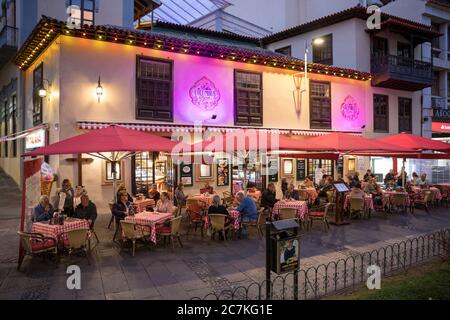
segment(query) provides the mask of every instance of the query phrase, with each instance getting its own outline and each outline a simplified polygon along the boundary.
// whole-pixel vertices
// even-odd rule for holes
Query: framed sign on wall
[[[296,179],[297,181],[301,181],[305,180],[306,176],[306,160],[302,159],[297,159],[296,162]]]
[[[283,159],[282,164],[283,164],[282,169],[283,167],[283,173],[282,171],[283,177],[293,177],[294,173],[294,160],[292,159]]]
[[[199,164],[195,166],[196,176],[196,181],[212,181],[213,179],[213,165],[201,164]]]
[[[268,157],[267,160],[268,165],[267,163],[268,173],[267,171],[268,178],[268,182],[278,182],[279,176],[279,166],[278,157]]]
[[[110,161],[103,161],[102,171],[102,175],[103,179],[102,184],[105,185],[113,184],[112,162]],[[119,183],[123,183],[124,181],[124,161],[117,161],[116,163],[115,161],[116,182]]]
[[[217,173],[217,186],[228,186],[230,182],[230,169],[229,160],[227,159],[219,159],[218,158],[216,167]]]
[[[183,163],[183,161],[180,165],[180,182],[185,186],[193,186],[193,164]]]

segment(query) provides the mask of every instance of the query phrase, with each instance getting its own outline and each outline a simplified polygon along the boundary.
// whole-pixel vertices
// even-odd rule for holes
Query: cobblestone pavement
[[[264,240],[259,240],[255,233],[250,233],[250,239],[242,240],[215,241],[206,238],[202,240],[198,231],[196,235],[182,236],[183,248],[177,246],[172,253],[170,245],[153,247],[138,246],[135,257],[131,257],[131,251],[127,248],[120,251],[118,246],[111,242],[113,231],[106,228],[109,220],[109,214],[101,214],[96,224],[96,230],[101,242],[92,250],[90,266],[86,258],[77,256],[62,257],[57,267],[52,260],[35,258],[25,261],[21,271],[17,272],[18,235],[20,197],[12,200],[0,193],[0,266],[0,299],[188,299],[194,297],[202,297],[212,292],[218,292],[265,279],[265,249]],[[332,225],[329,233],[325,233],[321,224],[314,225],[312,230],[301,235],[301,267],[305,268],[381,247],[407,237],[411,237],[441,229],[450,228],[450,208],[437,208],[429,215],[419,209],[414,216],[397,214],[384,219],[381,215],[375,215],[369,220],[358,220],[349,225],[338,227]],[[68,266],[74,264],[79,265],[81,269],[81,290],[68,290],[66,285],[67,277],[66,271]]]

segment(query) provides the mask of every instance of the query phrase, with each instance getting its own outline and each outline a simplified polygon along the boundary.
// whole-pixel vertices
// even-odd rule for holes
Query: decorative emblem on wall
[[[221,96],[219,90],[216,88],[214,83],[206,77],[203,77],[195,83],[190,89],[189,93],[193,104],[200,108],[204,110],[212,110],[217,107],[219,101]]]
[[[345,99],[341,106],[341,113],[344,118],[349,121],[353,121],[357,119],[359,115],[359,109],[358,105],[356,101],[352,96],[348,95]]]

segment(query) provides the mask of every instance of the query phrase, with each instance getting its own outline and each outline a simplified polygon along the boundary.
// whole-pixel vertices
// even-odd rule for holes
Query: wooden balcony
[[[415,92],[432,86],[433,74],[432,64],[430,63],[416,60],[399,56],[389,55],[372,57],[371,62],[372,86]]]

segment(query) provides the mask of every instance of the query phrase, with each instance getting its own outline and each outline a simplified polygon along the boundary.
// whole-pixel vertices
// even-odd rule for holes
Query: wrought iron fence
[[[213,292],[203,297],[196,297],[192,300],[276,300],[317,299],[347,289],[356,287],[365,283],[370,275],[366,271],[369,265],[376,265],[380,267],[382,277],[403,271],[405,272],[414,265],[424,262],[436,257],[448,258],[450,254],[450,229],[420,236],[389,245],[373,251],[352,255],[348,257],[298,271],[298,283],[294,284],[294,273],[274,277],[271,281],[271,296],[266,296],[266,280],[259,283],[254,282],[247,286],[239,286],[230,290],[226,290],[219,292]]]

